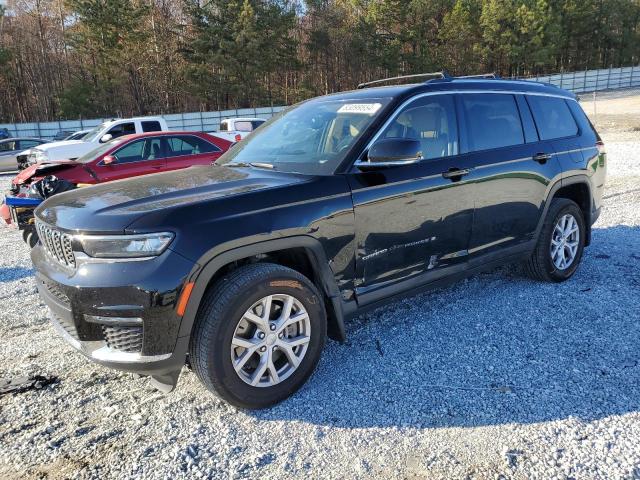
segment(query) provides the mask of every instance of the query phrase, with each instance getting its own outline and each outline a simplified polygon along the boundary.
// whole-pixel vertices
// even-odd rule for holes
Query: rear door
[[[166,170],[172,170],[184,168],[195,165],[209,165],[219,158],[222,153],[221,149],[215,145],[195,135],[172,135],[164,137],[166,153]]]
[[[473,194],[475,209],[471,239],[469,244],[470,262],[474,263],[487,261],[487,256],[501,257],[527,248],[527,243],[533,239],[551,182],[560,175],[560,167],[553,155],[554,148],[550,141],[540,140],[528,107],[521,95],[501,93],[463,93],[458,96],[462,118],[463,149],[473,168],[469,178],[474,184]]]
[[[162,147],[161,137],[150,137],[131,141],[121,147],[110,155],[115,158],[115,162],[107,165],[103,160],[99,161],[93,168],[100,182],[109,181],[158,172],[165,168],[165,162],[164,153]]]

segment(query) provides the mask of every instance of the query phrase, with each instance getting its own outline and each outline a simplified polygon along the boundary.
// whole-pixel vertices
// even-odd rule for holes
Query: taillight
[[[596,142],[596,147],[598,150],[600,155],[606,154],[606,151],[605,146],[603,141],[600,140]]]
[[[240,134],[236,134],[235,137],[235,141],[238,142],[242,139],[241,135]]]

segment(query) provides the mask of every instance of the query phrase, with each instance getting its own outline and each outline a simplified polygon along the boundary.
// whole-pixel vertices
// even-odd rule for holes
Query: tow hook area
[[[169,393],[173,391],[176,387],[181,371],[181,369],[161,375],[151,375],[151,383],[153,387],[160,391],[164,393]]]

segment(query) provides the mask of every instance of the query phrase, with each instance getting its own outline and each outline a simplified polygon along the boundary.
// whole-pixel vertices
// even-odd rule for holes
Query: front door
[[[100,182],[110,181],[142,175],[158,172],[164,169],[166,162],[162,148],[161,137],[149,137],[128,143],[110,155],[115,158],[115,162],[106,165],[102,160],[92,167]]]
[[[410,287],[464,269],[473,216],[473,203],[464,174],[457,176],[451,173],[459,169],[464,172],[465,165],[460,164],[455,103],[452,95],[431,95],[418,98],[405,106],[381,132],[376,139],[397,138],[409,138],[421,140],[424,160],[413,164],[394,166],[373,171],[359,171],[357,165],[349,176],[354,205],[357,247],[356,267],[357,271],[356,291],[361,304],[376,300],[389,292],[386,288]]]

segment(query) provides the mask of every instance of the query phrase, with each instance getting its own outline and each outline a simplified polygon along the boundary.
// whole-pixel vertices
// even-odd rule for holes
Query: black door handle
[[[551,155],[550,154],[542,153],[537,153],[537,154],[533,156],[533,160],[541,164],[545,164],[551,157]]]
[[[469,174],[471,171],[471,169],[462,169],[454,167],[444,172],[442,172],[442,177],[456,181],[458,180],[462,177]]]

